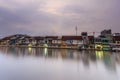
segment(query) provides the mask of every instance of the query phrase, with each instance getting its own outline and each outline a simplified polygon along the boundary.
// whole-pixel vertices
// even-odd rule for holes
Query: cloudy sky
[[[1,37],[13,34],[20,34],[37,35],[35,36],[42,35],[75,35],[75,26],[79,27],[78,28],[78,33],[79,35],[82,31],[95,32],[99,32],[104,29],[110,29],[110,27],[113,31],[114,32],[120,32],[120,0],[0,0],[0,37]]]

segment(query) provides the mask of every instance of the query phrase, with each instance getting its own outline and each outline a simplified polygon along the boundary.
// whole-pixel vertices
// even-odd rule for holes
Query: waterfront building
[[[120,33],[113,33],[113,36],[120,36]]]
[[[15,34],[17,35],[11,35],[2,39],[1,40],[1,45],[21,45],[26,44],[27,40],[31,40],[28,38],[32,38],[30,36],[19,34]]]
[[[26,36],[22,36],[18,38],[16,44],[17,45],[28,45],[30,42],[30,38],[32,37]]]
[[[16,41],[14,45],[19,45],[17,46],[22,45],[29,45],[27,44],[31,43],[32,39],[33,38],[27,35],[23,35],[19,34],[17,35],[15,35],[15,39]]]
[[[107,38],[112,44],[113,36],[112,38],[113,34],[112,36],[112,30],[110,29],[106,30],[101,31],[101,35],[99,36],[102,38]]]
[[[120,36],[113,36],[113,39],[114,43],[120,45]]]
[[[81,33],[83,44],[83,48],[86,49],[87,49],[89,44],[89,40],[87,32],[83,32]]]
[[[103,50],[111,50],[111,45],[113,42],[112,30],[110,29],[106,30],[101,31],[101,35],[99,37],[101,38],[101,42],[102,44]]]
[[[103,46],[103,50],[111,50],[111,46],[110,45],[111,41],[107,38],[101,38],[102,46]]]
[[[83,47],[86,49],[90,48],[88,49],[94,49],[94,36],[93,35],[89,36],[88,37],[88,33],[86,32],[82,32],[81,34],[83,43]]]
[[[10,45],[10,41],[14,36],[15,35],[12,35],[5,37],[1,39],[1,45]]]
[[[35,40],[33,40],[36,44],[36,46],[43,46],[44,42],[44,38],[46,37],[40,36],[34,36],[33,39]]]
[[[114,43],[115,43],[120,45],[120,33],[114,33],[113,35],[113,39]]]
[[[118,35],[114,36],[113,35],[113,40],[114,44],[112,48],[113,51],[120,51],[120,36]]]
[[[78,48],[79,45],[83,44],[82,39],[82,37],[80,36],[62,36],[62,42],[61,47],[64,48]]]
[[[101,39],[102,38],[98,37],[94,39],[94,45],[96,50],[102,50],[103,49]]]
[[[91,36],[87,34],[89,33],[85,32],[82,32],[81,35],[75,36],[77,35],[71,35],[65,36],[67,35],[59,36],[30,36],[21,34],[11,35],[7,37],[1,39],[0,41],[0,45],[13,46],[23,46],[21,45],[25,46],[40,47],[44,47],[44,45],[46,45],[51,48],[74,48],[72,49],[76,48],[75,49],[79,48],[88,49],[100,48],[101,45],[103,47],[101,47],[102,49],[100,50],[110,50],[112,46],[112,45],[116,44],[114,45],[120,45],[120,33],[114,33],[112,36],[112,32],[111,29],[107,29],[109,30],[105,30],[101,31],[100,37],[99,35],[96,39],[93,34],[92,36],[91,34]]]
[[[57,46],[61,44],[58,43],[58,41],[62,40],[57,37],[59,36],[47,36],[44,38],[44,42],[46,45],[47,43],[49,47],[56,47],[54,46],[59,47]]]
[[[88,36],[89,41],[89,45],[88,43],[90,49],[94,49],[95,43],[94,45],[95,40],[94,36]]]

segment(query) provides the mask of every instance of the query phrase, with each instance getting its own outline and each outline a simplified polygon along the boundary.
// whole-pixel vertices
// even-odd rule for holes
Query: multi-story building
[[[113,43],[112,30],[110,29],[106,30],[101,31],[101,35],[99,37],[101,38],[101,42],[102,44],[103,50],[111,50],[111,43]]]

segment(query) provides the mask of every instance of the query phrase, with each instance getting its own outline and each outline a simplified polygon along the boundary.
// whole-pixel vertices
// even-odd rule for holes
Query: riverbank
[[[117,48],[112,47],[114,48],[107,47],[110,49],[106,49],[108,48],[106,47],[102,49],[100,48],[101,49],[97,48],[99,49],[93,47],[83,48],[85,47],[73,46],[54,46],[42,45],[44,46],[38,45],[37,46],[31,45],[0,45],[0,47],[12,47],[25,48],[42,48],[55,49],[68,49],[73,50],[86,51],[84,50],[91,51],[103,51],[116,52],[120,52],[120,49],[118,48]]]
[[[46,46],[48,47],[40,46],[34,46],[20,45],[0,45],[0,47],[13,47],[26,48],[42,48],[55,49],[65,49],[78,50],[83,51],[81,50],[94,51],[104,51],[104,50],[100,50],[93,48],[87,48],[87,49],[76,47],[65,47],[51,46]],[[105,50],[107,51],[112,51],[110,50]]]
[[[71,47],[73,48],[69,47],[63,47],[65,48],[61,47],[49,46],[48,47],[40,46],[33,46],[21,45],[0,45],[0,47],[14,47],[27,48],[43,48],[56,49],[72,49],[79,50],[79,48],[75,48]]]

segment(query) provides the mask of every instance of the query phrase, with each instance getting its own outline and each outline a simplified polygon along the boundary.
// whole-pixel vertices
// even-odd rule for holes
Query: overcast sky
[[[112,29],[113,32],[120,32],[120,0],[0,0],[0,37],[1,37],[13,34],[23,34],[34,35],[38,36],[38,35],[42,36],[47,35],[75,35],[75,28],[77,25],[78,29],[78,33],[79,35],[82,31],[95,32],[99,32],[104,29]]]

